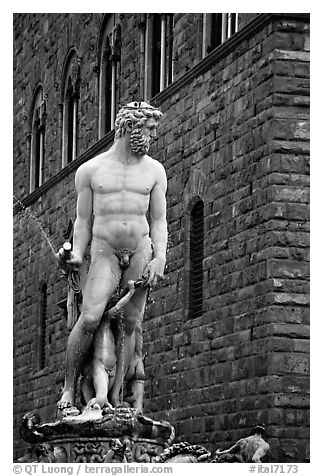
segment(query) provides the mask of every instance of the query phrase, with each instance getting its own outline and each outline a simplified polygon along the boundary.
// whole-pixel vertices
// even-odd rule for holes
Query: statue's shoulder
[[[77,173],[83,174],[87,175],[88,173],[91,174],[97,170],[103,162],[107,160],[111,154],[109,154],[109,151],[100,154],[92,158],[80,165],[81,166],[77,169]]]
[[[147,155],[145,155],[145,158],[146,162],[152,169],[158,173],[163,173],[165,170],[164,166],[157,160]]]
[[[166,192],[167,186],[167,178],[165,169],[163,165],[158,161],[146,155],[145,157],[149,166],[150,174],[153,178],[156,186],[156,184],[157,184],[161,186],[164,191]]]

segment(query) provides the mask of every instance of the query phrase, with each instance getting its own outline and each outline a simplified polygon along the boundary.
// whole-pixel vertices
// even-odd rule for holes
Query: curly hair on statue
[[[116,118],[115,125],[115,139],[118,139],[124,135],[127,131],[126,126],[127,122],[131,121],[132,127],[136,129],[141,129],[149,118],[154,118],[155,120],[159,120],[163,114],[157,109],[144,102],[134,102],[126,105],[126,106],[121,108]]]

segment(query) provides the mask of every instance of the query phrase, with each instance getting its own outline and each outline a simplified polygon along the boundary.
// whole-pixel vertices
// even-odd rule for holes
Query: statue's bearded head
[[[155,132],[158,121],[162,115],[161,111],[144,102],[133,102],[128,104],[120,110],[116,118],[115,125],[115,140],[119,139],[128,132],[130,135],[130,147],[134,153],[141,156],[146,154],[148,151],[151,138]]]

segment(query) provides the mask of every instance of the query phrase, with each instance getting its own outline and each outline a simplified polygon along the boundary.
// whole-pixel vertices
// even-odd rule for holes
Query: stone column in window
[[[227,38],[230,38],[231,34],[232,20],[233,20],[232,16],[233,14],[231,13],[226,14],[228,15],[227,26]]]
[[[227,13],[223,13],[222,16],[222,28],[221,43],[223,43],[227,38],[227,31],[228,19],[228,15]]]
[[[112,62],[111,81],[111,113],[110,118],[111,116],[111,129],[115,128],[114,127],[115,116],[116,102],[116,62],[114,59]]]
[[[204,58],[207,54],[208,41],[207,34],[207,27],[208,17],[209,15],[205,13],[203,13],[202,16],[202,58]]]
[[[161,46],[160,67],[160,91],[161,91],[165,88],[166,70],[166,15],[162,13],[161,18]]]

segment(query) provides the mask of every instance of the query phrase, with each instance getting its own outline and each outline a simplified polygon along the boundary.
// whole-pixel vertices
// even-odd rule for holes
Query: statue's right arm
[[[90,240],[91,234],[91,225],[93,206],[93,195],[90,178],[91,178],[89,165],[86,163],[81,165],[77,171],[75,177],[75,185],[77,196],[77,201],[76,220],[74,225],[73,244],[73,254],[70,263],[81,264],[86,248]]]

